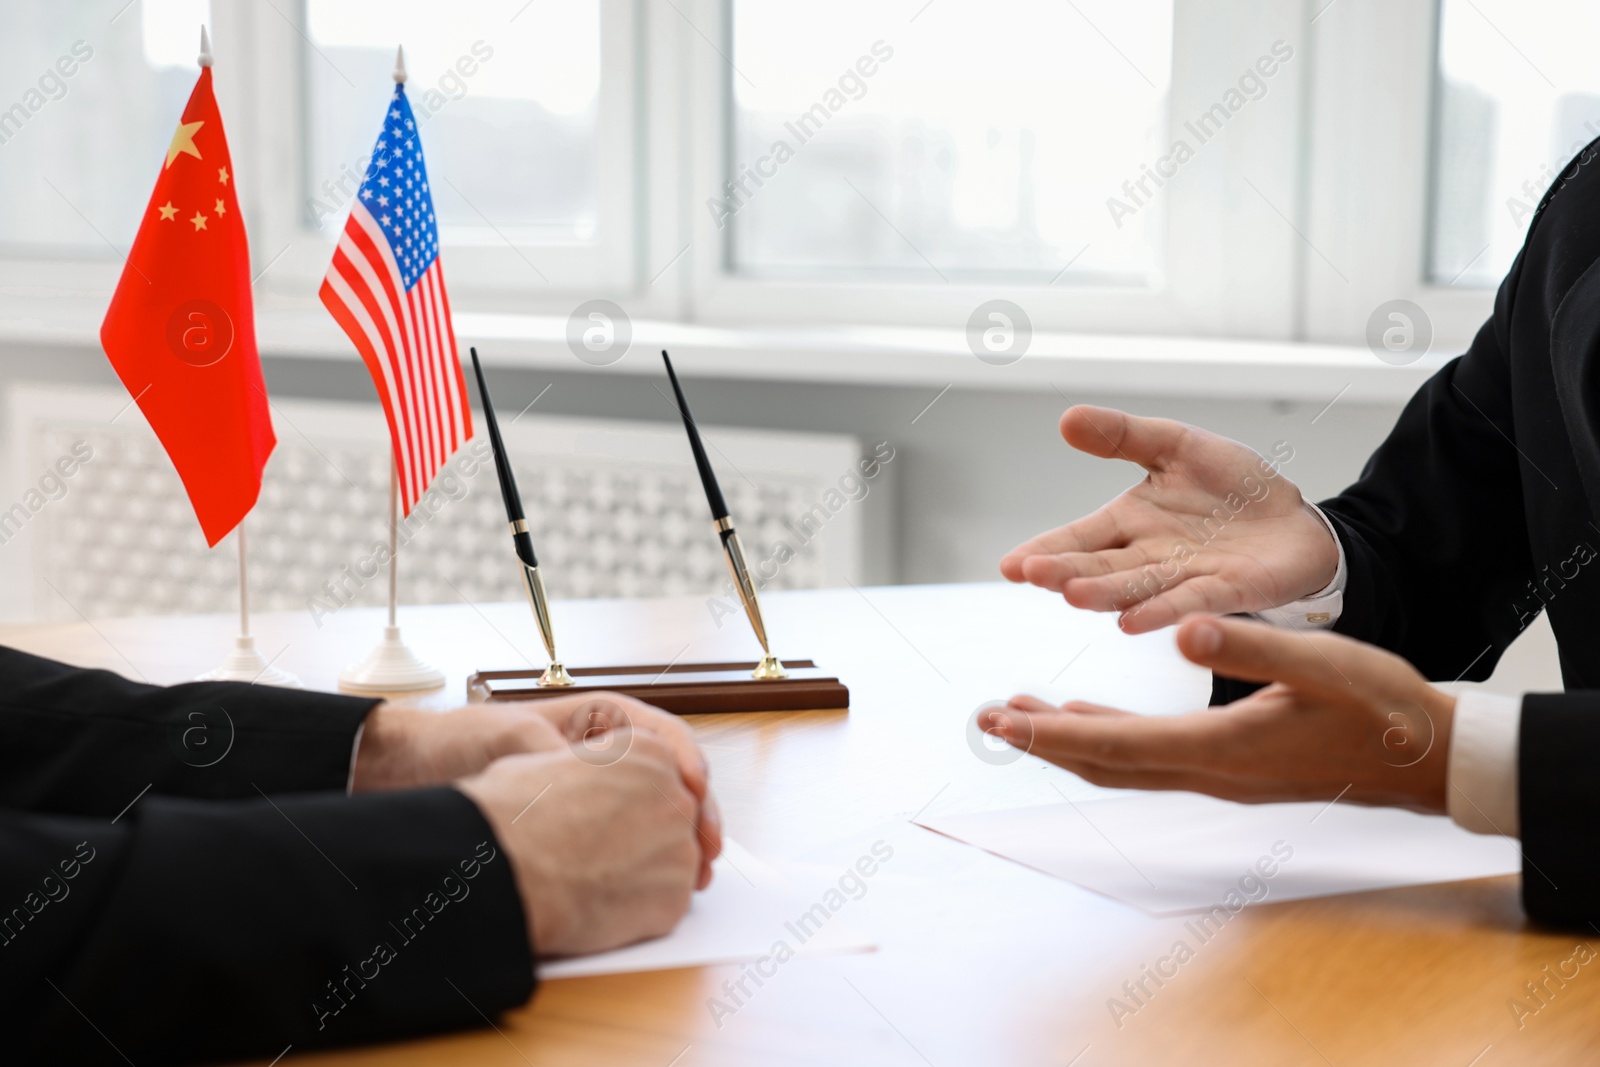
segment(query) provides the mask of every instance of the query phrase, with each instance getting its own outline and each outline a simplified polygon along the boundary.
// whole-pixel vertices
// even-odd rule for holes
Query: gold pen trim
[[[529,532],[529,527],[526,519],[518,519],[509,523],[511,531],[515,534],[524,534]]]
[[[519,561],[525,590],[538,625],[541,637],[549,658],[549,665],[538,681],[539,686],[552,688],[569,687],[575,684],[566,669],[556,656],[553,625],[546,592],[538,567],[531,567]]]
[[[789,676],[782,664],[771,652],[754,583],[750,575],[738,534],[731,531],[731,522],[728,534],[722,541],[729,570],[745,611],[764,653],[763,657],[752,676],[758,680],[778,680]]]

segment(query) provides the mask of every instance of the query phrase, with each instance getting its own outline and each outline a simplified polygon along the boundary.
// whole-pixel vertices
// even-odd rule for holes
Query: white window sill
[[[971,353],[963,331],[900,327],[723,327],[656,321],[634,321],[631,347],[619,362],[600,368],[583,363],[567,348],[565,317],[457,312],[456,321],[460,346],[477,345],[485,365],[595,374],[660,375],[656,354],[664,347],[672,351],[675,363],[689,374],[730,379],[968,388],[1034,392],[1054,389],[1073,399],[1085,394],[1188,396],[1324,401],[1402,402],[1455,352],[1433,353],[1406,367],[1388,366],[1362,347],[1287,342],[1179,337],[1036,333],[1024,358],[1008,366],[987,365]],[[265,311],[258,314],[260,346],[264,356],[354,361],[354,350],[321,308]],[[40,343],[88,350],[100,359],[96,314],[42,319],[14,307],[0,309],[0,346]]]

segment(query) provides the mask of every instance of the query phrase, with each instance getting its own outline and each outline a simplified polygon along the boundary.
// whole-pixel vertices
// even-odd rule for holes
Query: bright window
[[[1570,158],[1600,134],[1600,66],[1595,63],[1595,41],[1600,39],[1600,7],[1576,0],[1442,0],[1434,119],[1435,139],[1429,273],[1432,281],[1443,284],[1497,286],[1524,240],[1537,201]]]
[[[1037,330],[1364,342],[1373,310],[1396,298],[1420,301],[1440,339],[1469,337],[1521,242],[1537,199],[1570,155],[1600,131],[1600,8],[1573,0],[1464,0],[1387,4],[1285,0],[808,0],[279,0],[211,5],[207,0],[13,0],[0,42],[0,287],[30,315],[48,293],[87,325],[98,323],[194,78],[199,23],[208,21],[264,318],[299,310],[317,328],[315,294],[385,107],[396,45],[404,43],[456,310],[540,317],[507,325],[557,335],[576,307],[609,299],[636,320],[826,329],[877,325],[960,332],[989,300],[1013,301]]]
[[[1145,283],[1160,266],[1161,209],[1138,212],[1112,232],[1105,202],[1167,149],[1167,104],[1172,58],[1172,0],[1080,0],[1075,4],[996,0],[982,4],[937,3],[916,14],[852,0],[815,0],[802,4],[733,0],[730,79],[732,109],[727,181],[705,205],[731,235],[728,260],[734,271],[753,277],[890,279],[900,281],[1004,279],[1044,284],[1063,276],[1082,281]]]
[[[404,41],[409,79],[406,87],[421,128],[443,241],[446,245],[540,245],[593,241],[598,226],[597,135],[601,75],[600,0],[574,0],[529,4],[524,0],[442,5],[432,0],[307,0],[307,221],[332,238],[340,229],[367,154],[371,152],[387,97],[397,44]]]
[[[29,0],[6,4],[4,32],[0,32],[0,216],[0,243],[33,254],[122,258],[131,243],[156,178],[173,127],[194,84],[200,25],[210,16],[208,0],[75,0],[72,4]]]

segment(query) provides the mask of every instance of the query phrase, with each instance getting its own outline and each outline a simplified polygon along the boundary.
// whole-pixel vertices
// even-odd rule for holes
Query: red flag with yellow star
[[[263,468],[276,443],[256,344],[247,240],[234,188],[229,154],[208,65],[202,71],[165,156],[165,161],[101,329],[102,345],[115,369],[160,440],[181,477],[209,545],[213,546],[242,521],[258,499]]]

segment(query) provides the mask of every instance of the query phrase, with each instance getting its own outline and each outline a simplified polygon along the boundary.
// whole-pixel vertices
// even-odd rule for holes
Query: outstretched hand
[[[1337,634],[1291,632],[1254,621],[1200,617],[1186,620],[1178,630],[1178,647],[1190,661],[1231,677],[1272,684],[1230,705],[1173,716],[1144,716],[1077,701],[1056,707],[1031,696],[1014,697],[1007,707],[989,711],[986,730],[1096,784],[1121,788],[1194,791],[1237,801],[1260,802],[1344,798],[1353,802],[1437,813],[1447,810],[1446,775],[1455,698],[1432,687],[1409,663],[1394,654]]]
[[[1298,490],[1269,460],[1242,444],[1172,420],[1136,417],[1113,409],[1079,405],[1063,413],[1060,434],[1074,448],[1100,458],[1120,458],[1141,466],[1148,475],[1140,482],[1088,516],[1027,541],[1006,555],[999,566],[1004,577],[1062,593],[1074,607],[1120,613],[1119,624],[1128,633],[1150,632],[1175,623],[1190,613],[1238,614],[1284,605],[1317,592],[1332,580],[1338,564],[1338,546]]]

